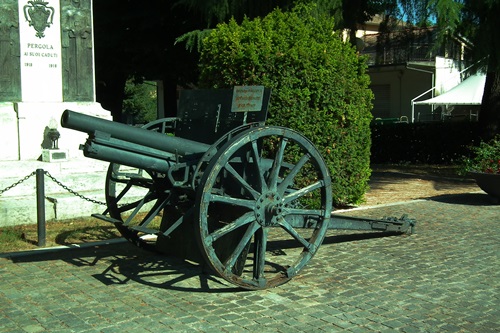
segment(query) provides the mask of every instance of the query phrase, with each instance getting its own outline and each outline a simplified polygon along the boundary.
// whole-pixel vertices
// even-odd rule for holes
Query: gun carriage
[[[89,137],[81,147],[86,157],[110,162],[105,183],[106,211],[101,214],[93,214],[98,218],[114,223],[123,236],[137,245],[199,262],[211,268],[217,275],[240,287],[251,290],[275,287],[292,279],[312,258],[320,246],[328,229],[375,230],[389,232],[411,232],[415,222],[404,217],[400,219],[362,219],[332,214],[332,191],[330,173],[320,153],[310,141],[301,134],[289,128],[265,125],[270,90],[260,88],[250,93],[236,90],[186,91],[181,96],[178,117],[161,119],[139,128],[81,114],[68,110],[62,114],[61,126],[88,133]],[[239,107],[237,94],[256,99]]]

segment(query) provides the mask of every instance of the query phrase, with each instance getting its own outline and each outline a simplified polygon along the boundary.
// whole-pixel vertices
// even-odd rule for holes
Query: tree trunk
[[[116,72],[114,76],[110,76],[106,79],[97,77],[97,81],[96,94],[97,102],[101,103],[101,106],[105,109],[111,112],[114,121],[122,122],[125,119],[122,119],[122,106],[124,98],[124,93],[126,77],[122,74]]]
[[[165,117],[177,117],[177,98],[178,100],[177,91],[177,81],[174,79],[167,76],[163,81],[164,85],[164,97]]]
[[[480,135],[483,141],[487,141],[493,138],[495,135],[500,134],[500,71],[496,71],[488,72],[486,78],[485,86],[479,118]]]

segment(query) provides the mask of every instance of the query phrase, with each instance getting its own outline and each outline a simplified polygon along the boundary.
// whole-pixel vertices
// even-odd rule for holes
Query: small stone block
[[[68,152],[67,150],[55,149],[44,149],[42,152],[42,161],[47,162],[54,162],[67,161],[68,159]]]

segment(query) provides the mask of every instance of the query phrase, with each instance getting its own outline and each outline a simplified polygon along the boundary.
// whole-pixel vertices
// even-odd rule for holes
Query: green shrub
[[[479,146],[469,148],[471,149],[472,157],[466,155],[463,160],[462,170],[462,174],[466,174],[468,172],[476,172],[485,173],[500,174],[500,135],[498,135],[488,142],[481,141]]]
[[[333,182],[334,205],[358,204],[367,190],[367,184],[370,174],[370,128],[372,99],[365,59],[359,56],[349,44],[342,41],[340,35],[333,31],[334,23],[331,18],[316,12],[313,7],[300,5],[290,12],[283,12],[277,9],[262,19],[244,20],[240,25],[233,20],[228,23],[218,25],[202,43],[200,62],[200,86],[207,88],[229,88],[236,85],[262,85],[272,89],[268,124],[284,126],[300,131],[317,146],[330,168]]]
[[[144,124],[157,119],[157,88],[155,83],[146,81],[142,81],[137,82],[133,79],[128,79],[125,86],[125,94],[122,107],[122,110],[125,116],[129,117],[128,121],[129,121],[133,124]]]
[[[418,122],[416,123],[372,124],[371,129],[372,137],[371,160],[371,164],[425,164],[456,165],[468,151],[469,146],[479,141],[478,122]]]

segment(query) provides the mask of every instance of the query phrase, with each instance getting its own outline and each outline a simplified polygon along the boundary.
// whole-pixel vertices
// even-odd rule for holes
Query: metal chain
[[[4,189],[0,190],[0,195],[1,195],[5,192],[13,188],[27,180],[36,174],[36,173],[34,170],[32,173],[28,175],[16,182],[9,186]]]
[[[54,177],[47,171],[44,171],[44,174],[47,176],[58,185],[70,193],[84,200],[88,201],[92,203],[106,206],[107,204],[104,202],[89,198],[84,196],[85,195],[80,194],[63,184]],[[16,182],[9,186],[5,188],[0,190],[0,195],[1,195],[5,192],[19,185],[27,180],[36,174],[36,171],[33,171],[33,172]]]
[[[54,177],[47,171],[44,171],[45,175],[47,176],[58,185],[70,193],[84,200],[88,201],[92,203],[106,206],[107,204],[101,201],[100,201],[83,196],[85,195],[80,194],[63,184]]]

